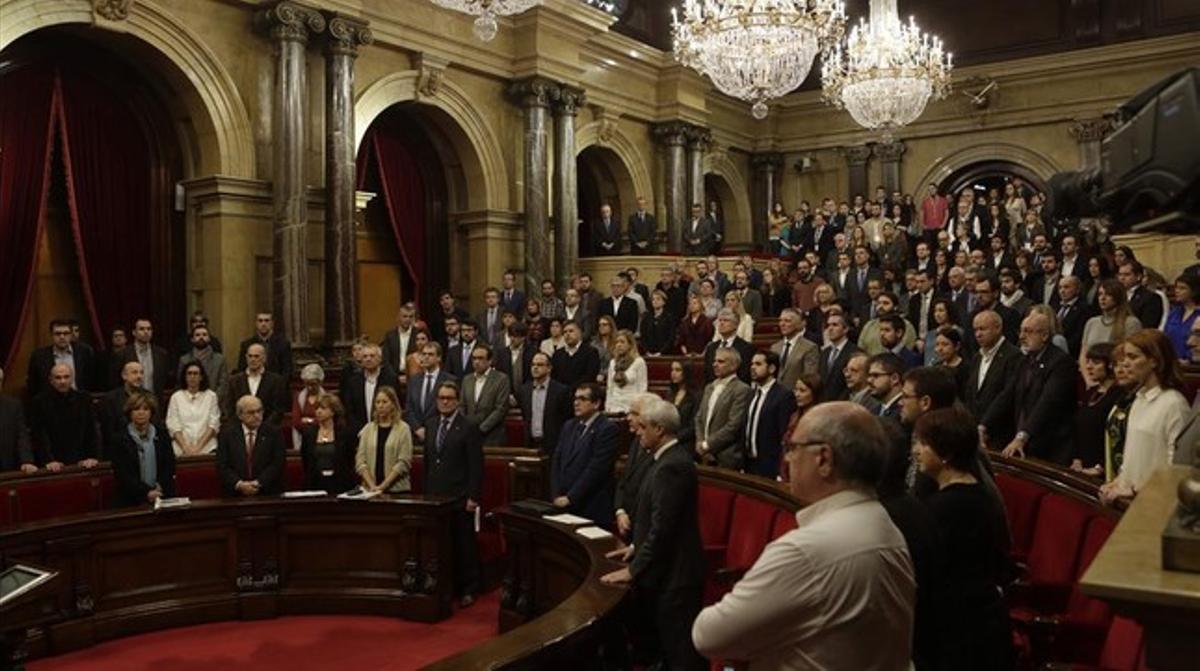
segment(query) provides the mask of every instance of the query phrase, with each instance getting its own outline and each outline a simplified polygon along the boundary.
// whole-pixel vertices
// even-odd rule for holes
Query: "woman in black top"
[[[1096,383],[1087,390],[1087,396],[1080,404],[1075,416],[1075,430],[1074,453],[1071,469],[1089,476],[1100,478],[1104,476],[1106,428],[1106,421],[1115,404],[1124,395],[1125,390],[1115,383],[1114,370],[1113,343],[1097,343],[1090,346],[1085,354],[1085,376]]]
[[[925,500],[941,532],[946,559],[942,592],[945,596],[945,615],[941,639],[943,644],[941,669],[1008,670],[1014,668],[1008,615],[1001,592],[1007,570],[1007,560],[997,541],[999,535],[993,504],[984,486],[972,473],[979,441],[976,422],[966,411],[958,408],[943,408],[922,415],[916,422],[913,435],[913,452],[919,470],[937,482],[939,490]]]
[[[694,448],[695,436],[694,420],[698,405],[699,397],[690,383],[690,377],[683,361],[673,361],[671,365],[667,400],[677,407],[680,418],[680,427],[676,437],[679,443],[690,452]]]
[[[643,315],[640,330],[640,341],[646,353],[653,356],[676,353],[676,328],[678,321],[674,316],[666,310],[667,297],[664,291],[656,289],[651,293],[651,309]]]
[[[791,291],[781,283],[777,277],[775,271],[770,268],[765,268],[762,273],[761,293],[762,297],[763,313],[764,317],[779,317],[783,308],[791,307]]]
[[[152,394],[138,390],[129,396],[124,406],[124,413],[128,423],[118,434],[119,440],[110,457],[115,482],[114,507],[128,507],[149,503],[153,504],[158,498],[169,498],[174,496],[175,456],[170,437],[166,431],[156,426],[153,419],[157,411],[157,402]]]
[[[324,490],[331,494],[338,494],[349,490],[355,486],[354,463],[357,446],[357,439],[352,431],[344,425],[344,407],[336,395],[327,393],[320,396],[314,409],[316,421],[301,428],[301,454],[305,477],[305,490]]]

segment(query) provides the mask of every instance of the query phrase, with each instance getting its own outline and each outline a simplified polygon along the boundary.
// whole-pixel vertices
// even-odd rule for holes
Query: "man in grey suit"
[[[691,209],[691,215],[684,225],[684,253],[689,256],[699,256],[708,254],[715,239],[711,221],[704,215],[702,206],[698,203],[694,203]]]
[[[779,355],[781,363],[778,378],[779,383],[790,393],[801,374],[806,373],[819,374],[820,364],[819,348],[804,336],[805,318],[801,312],[792,308],[785,308],[781,313],[779,319],[780,340],[771,346],[771,350]]]
[[[467,418],[477,425],[484,438],[484,446],[502,445],[504,439],[505,418],[508,410],[508,397],[510,393],[510,382],[508,376],[493,367],[494,353],[490,346],[479,344],[472,351],[471,358],[473,373],[465,376],[463,382],[463,410]]]
[[[749,275],[746,270],[739,270],[734,275],[734,290],[738,292],[745,312],[756,322],[762,319],[763,311],[762,296],[760,292],[750,286]]]
[[[644,197],[639,196],[636,200],[637,204],[637,211],[629,217],[628,230],[630,245],[630,253],[634,255],[644,255],[653,254],[655,250],[655,240],[657,233],[657,226],[655,217],[646,210],[647,203]]]
[[[734,348],[718,348],[713,359],[713,381],[705,387],[695,419],[695,450],[702,463],[714,464],[724,468],[740,470],[744,456],[740,447],[740,432],[745,421],[750,395],[750,387],[736,376],[741,364],[741,355]]]

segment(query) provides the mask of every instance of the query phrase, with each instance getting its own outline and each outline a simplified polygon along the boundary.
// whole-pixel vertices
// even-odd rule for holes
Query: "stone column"
[[[855,195],[861,195],[868,199],[872,196],[868,191],[867,164],[871,155],[871,148],[865,144],[860,146],[850,146],[842,147],[841,151],[847,162],[849,170],[849,199],[852,200]]]
[[[752,242],[757,249],[765,249],[769,231],[769,225],[767,218],[773,207],[777,197],[776,179],[784,162],[783,154],[775,152],[754,154],[751,158],[751,164],[754,170],[758,206],[752,206]]]
[[[873,148],[873,154],[880,159],[881,163],[883,185],[889,194],[893,191],[901,191],[900,165],[902,156],[907,148],[902,141],[896,140],[889,143],[876,144]]]
[[[509,96],[522,108],[524,116],[524,148],[523,155],[524,177],[525,250],[525,282],[527,295],[539,295],[542,280],[550,276],[547,181],[549,150],[548,112],[551,101],[556,94],[557,86],[554,82],[537,76],[514,82],[508,89]]]
[[[686,153],[688,188],[688,200],[687,205],[689,214],[692,205],[698,202],[707,213],[707,205],[705,198],[703,162],[705,152],[711,141],[711,132],[707,129],[691,125],[685,135],[687,142]]]
[[[295,347],[306,348],[309,339],[306,243],[307,205],[305,196],[304,155],[305,122],[309,115],[305,103],[306,78],[305,51],[309,34],[319,34],[325,30],[326,21],[317,10],[284,0],[260,11],[255,20],[274,42],[276,60],[272,98],[274,151],[272,156],[273,246],[272,298],[276,324]]]
[[[553,180],[555,208],[554,253],[554,270],[555,286],[564,291],[569,279],[577,266],[578,256],[578,208],[575,121],[578,108],[584,104],[585,95],[582,90],[563,85],[558,87],[554,100],[555,131],[554,160],[555,169]],[[534,287],[530,295],[540,295],[540,287]]]
[[[356,160],[354,114],[354,66],[358,46],[372,43],[372,36],[365,22],[332,13],[326,13],[325,70],[326,101],[325,116],[326,150],[325,182],[326,186],[324,249],[325,255],[325,343],[339,351],[347,350],[358,333],[356,295]]]
[[[653,134],[664,147],[665,151],[664,174],[664,198],[666,203],[667,233],[667,248],[669,252],[681,252],[683,248],[683,225],[690,212],[688,200],[688,190],[685,152],[686,136],[689,125],[681,122],[668,122],[653,126]]]
[[[1101,142],[1114,127],[1112,119],[1107,117],[1100,117],[1088,119],[1076,120],[1069,129],[1071,136],[1077,141],[1079,150],[1079,168],[1083,170],[1101,168]]]

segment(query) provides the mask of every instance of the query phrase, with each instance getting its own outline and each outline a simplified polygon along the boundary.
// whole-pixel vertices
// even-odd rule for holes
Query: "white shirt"
[[[614,380],[616,363],[615,359],[609,362],[607,375],[605,411],[611,413],[628,412],[633,397],[648,390],[648,376],[646,364],[642,357],[636,356],[625,372],[626,382],[624,386],[617,385]]]
[[[1073,274],[1075,264],[1078,259],[1078,253],[1073,258],[1062,257],[1061,275],[1065,277]]]
[[[747,430],[749,437],[750,456],[756,458],[758,454],[757,445],[757,431],[763,407],[765,404],[768,393],[775,382],[774,378],[769,378],[764,384],[755,386],[752,392],[749,410]],[[755,404],[755,396],[759,398]]]
[[[262,371],[256,374],[246,370],[246,376],[248,388],[251,395],[257,396],[258,389],[262,379]]]
[[[474,403],[478,405],[482,391],[487,381],[487,376],[491,369],[490,368],[481,374],[475,373],[474,390]]]
[[[1152,389],[1140,388],[1129,411],[1124,456],[1118,479],[1130,485],[1136,490],[1141,488],[1155,470],[1172,463],[1177,441],[1182,432],[1189,414],[1189,407],[1183,395],[1175,390],[1156,387]]]
[[[910,668],[915,583],[913,566],[904,539],[876,499],[862,492],[846,490],[813,503],[796,514],[798,527],[768,545],[749,571],[720,602],[703,610],[693,624],[692,636],[698,651],[705,656],[749,661],[750,668],[775,671],[829,669],[853,669],[857,671],[898,671]]]
[[[991,364],[996,354],[1005,340],[1002,335],[995,345],[989,350],[985,351],[981,351],[981,360],[978,379],[978,385],[977,389],[981,388]]]
[[[370,408],[372,408],[379,377],[379,369],[373,375],[364,370],[363,372],[365,381],[364,386],[365,399],[368,407],[368,418],[371,413]]]
[[[178,390],[170,397],[166,418],[166,427],[171,436],[181,432],[187,442],[193,443],[204,433],[205,429],[213,429],[213,434],[201,449],[201,453],[206,454],[214,452],[217,446],[217,432],[220,427],[220,410],[216,393],[211,390],[200,391],[194,395],[185,390]],[[172,445],[177,456],[182,454],[182,450],[178,443],[173,440]]]
[[[733,378],[734,374],[723,378],[716,379],[712,384],[713,389],[709,399],[709,404],[706,409],[705,422],[705,440],[710,432],[709,427],[712,418],[713,410],[716,407],[719,396]]]

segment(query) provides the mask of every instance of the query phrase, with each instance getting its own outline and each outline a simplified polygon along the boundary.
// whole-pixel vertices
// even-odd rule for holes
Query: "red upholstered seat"
[[[478,537],[481,562],[486,563],[497,560],[505,554],[506,550],[503,537],[498,523],[494,517],[488,517],[489,513],[510,502],[510,472],[509,461],[502,459],[485,459],[484,464],[481,521]]]
[[[1117,616],[1112,619],[1096,668],[1106,671],[1136,671],[1144,667],[1142,627],[1135,621]]]
[[[515,417],[510,416],[505,419],[505,445],[520,446],[525,445],[525,428],[523,419],[519,416]]]
[[[706,555],[710,555],[710,550],[718,550],[718,556],[723,557],[728,540],[730,521],[735,493],[733,491],[701,484],[698,493],[699,519],[701,539],[706,551]]]
[[[1032,543],[1034,528],[1041,500],[1047,492],[1040,486],[1013,476],[1000,473],[994,478],[1003,498],[1012,539],[1012,556],[1019,561],[1025,561]]]
[[[215,466],[211,464],[199,464],[182,468],[177,468],[176,475],[176,492],[178,496],[183,496],[195,499],[212,499],[221,497],[221,490]]]
[[[98,478],[98,486],[99,504],[102,509],[108,509],[113,507],[116,486],[114,477],[111,472],[103,475]]]
[[[414,494],[420,494],[423,490],[423,457],[419,456],[413,458],[410,473],[410,481],[411,489]]]
[[[786,510],[779,510],[776,515],[773,526],[771,536],[771,540],[777,539],[788,532],[797,528],[797,524],[795,514]]]
[[[1028,575],[1030,583],[1036,586],[1067,586],[1075,580],[1077,561],[1084,534],[1094,513],[1089,507],[1073,499],[1056,494],[1048,494],[1041,500],[1031,547],[1028,554]]]
[[[1111,610],[1104,601],[1085,596],[1079,588],[1078,581],[1086,571],[1113,530],[1115,522],[1104,516],[1094,516],[1088,525],[1082,542],[1075,577],[1076,583],[1072,587],[1065,611],[1053,631],[1053,639],[1047,647],[1051,658],[1058,660],[1089,661],[1098,659],[1112,620]]]
[[[303,462],[300,460],[288,460],[286,464],[284,479],[284,487],[285,491],[296,490],[300,490],[304,488],[304,473]]]
[[[771,537],[774,519],[779,508],[762,500],[739,494],[735,496],[728,543],[725,558],[725,569],[749,570]]]
[[[50,518],[86,514],[100,509],[99,486],[98,478],[77,476],[69,477],[31,480],[16,486],[17,495],[15,523],[21,524]]]

